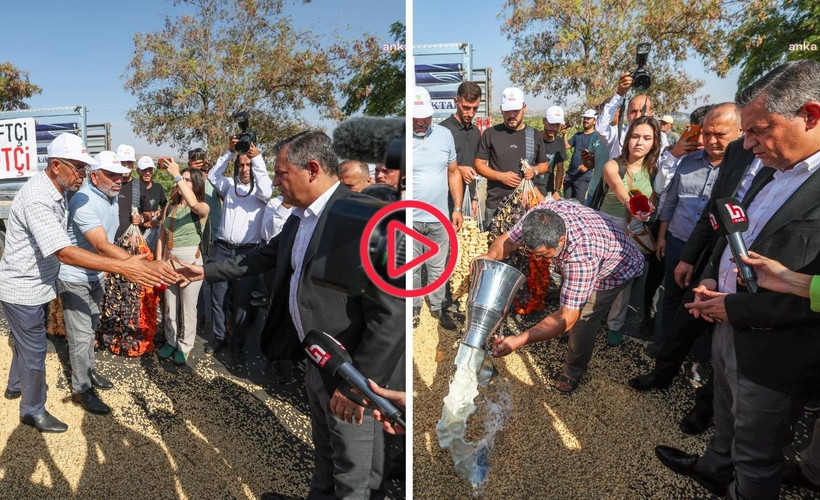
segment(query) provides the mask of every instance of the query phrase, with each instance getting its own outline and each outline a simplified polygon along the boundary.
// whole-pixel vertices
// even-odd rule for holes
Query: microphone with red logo
[[[755,272],[753,268],[741,260],[741,256],[748,257],[748,250],[741,234],[748,230],[749,224],[747,215],[740,202],[735,198],[724,198],[716,201],[716,211],[719,223],[718,229],[726,235],[738,271],[748,290],[753,293],[758,291]],[[717,222],[712,218],[713,227]]]
[[[339,375],[354,387],[391,422],[405,428],[405,423],[402,417],[402,412],[387,399],[374,393],[371,389],[368,379],[353,366],[351,357],[343,345],[327,333],[316,330],[310,330],[303,341],[302,344],[308,356],[320,369],[333,376]]]

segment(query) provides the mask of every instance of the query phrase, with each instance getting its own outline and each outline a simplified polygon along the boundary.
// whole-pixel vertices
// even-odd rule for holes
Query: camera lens
[[[649,89],[651,85],[651,78],[648,72],[642,68],[638,68],[632,75],[633,81],[632,86],[635,90],[639,92],[643,92]]]

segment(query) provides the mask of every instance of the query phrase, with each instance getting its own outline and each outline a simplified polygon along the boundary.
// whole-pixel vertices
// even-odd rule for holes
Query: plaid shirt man
[[[564,278],[560,293],[560,305],[565,308],[578,310],[582,309],[593,291],[608,290],[613,289],[642,274],[645,258],[627,234],[596,211],[573,201],[565,200],[557,201],[549,200],[541,203],[532,209],[547,209],[559,215],[566,225],[566,243],[560,253],[552,259],[555,270]],[[522,218],[508,233],[509,240],[514,243],[522,243]]]

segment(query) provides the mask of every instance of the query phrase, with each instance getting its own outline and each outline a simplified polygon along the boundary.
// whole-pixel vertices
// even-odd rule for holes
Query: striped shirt
[[[549,200],[541,203],[532,209],[547,209],[559,215],[566,225],[565,245],[552,260],[555,269],[563,278],[559,299],[561,307],[577,310],[582,310],[593,291],[613,289],[642,274],[645,258],[627,234],[598,212],[573,201],[564,200],[558,201]],[[510,241],[517,244],[523,243],[521,227],[524,217],[507,233]]]
[[[71,245],[67,232],[67,207],[65,199],[54,185],[45,172],[40,172],[29,179],[16,195],[10,207],[6,238],[6,246],[0,265],[0,301],[16,305],[33,306],[45,304],[56,297],[56,282],[61,263],[54,253]]]

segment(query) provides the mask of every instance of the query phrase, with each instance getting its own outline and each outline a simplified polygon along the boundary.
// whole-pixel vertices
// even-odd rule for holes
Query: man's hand
[[[674,270],[674,274],[675,280],[678,286],[682,289],[684,289],[689,286],[691,281],[694,269],[694,265],[684,262],[685,261],[680,261]]]
[[[234,153],[236,153],[236,149],[235,147],[238,141],[238,140],[237,136],[230,136],[229,139],[229,150]]]
[[[705,294],[708,292],[717,290],[717,282],[713,279],[703,279],[699,286],[693,289],[695,295],[694,302],[692,303],[685,304],[685,306],[695,318],[700,318],[702,314],[701,308],[693,306],[696,304],[707,301],[710,297]]]
[[[390,400],[400,408],[404,413],[406,406],[406,393],[402,391],[389,390],[378,386],[374,381],[370,380],[370,387],[372,391],[378,395]],[[373,415],[374,419],[383,423],[384,431],[391,435],[405,434],[405,429],[398,425],[394,425],[382,415],[380,410],[374,408]],[[369,404],[367,400],[364,401]]]
[[[355,403],[348,398],[337,389],[333,394],[330,401],[330,408],[333,414],[342,420],[348,423],[356,423],[357,425],[361,425],[363,420],[363,407]]]
[[[463,215],[461,211],[455,211],[452,213],[451,220],[452,224],[456,231],[459,231],[463,223]]]
[[[523,170],[523,178],[526,179],[530,179],[534,178],[536,171],[535,167],[529,166],[531,167],[525,168]]]
[[[134,225],[139,225],[141,221],[141,218],[139,214],[135,214],[131,216],[131,223]]]
[[[689,154],[698,150],[699,148],[699,144],[698,139],[700,135],[696,134],[689,139],[677,141],[674,146],[671,150],[671,154],[677,158],[680,158],[685,155]]]
[[[578,169],[585,173],[588,169],[594,169],[594,153],[591,152],[585,149],[583,149],[580,154],[581,155],[582,163]],[[583,170],[581,169],[583,166]]]
[[[478,214],[479,206],[478,202],[476,199],[472,199],[474,200],[471,200],[471,208],[472,212],[471,212],[474,218],[478,218]]]
[[[507,186],[515,188],[521,183],[521,178],[514,172],[503,172],[499,174],[498,182],[499,181]]]
[[[153,287],[163,283],[172,283],[176,282],[178,278],[175,272],[166,263],[159,261],[146,261],[147,254],[139,254],[130,257],[121,263],[122,267],[120,274],[130,281],[145,286]]]
[[[725,297],[729,294],[705,289],[696,293],[696,297],[695,302],[686,304],[686,307],[697,316],[696,311],[705,320],[709,322],[722,322],[728,319],[725,307]]]
[[[626,93],[632,85],[633,79],[630,73],[624,73],[619,77],[618,84],[616,89],[616,93],[621,96],[625,96]]]
[[[501,336],[495,335],[494,338],[492,353],[494,357],[502,357],[510,354],[523,345],[520,340],[521,336]]]
[[[190,264],[185,263],[176,259],[172,261],[180,266],[176,268],[178,274],[189,281],[196,281],[204,279],[205,275],[204,272],[204,268],[202,265]]]
[[[467,166],[458,166],[459,170],[461,174],[464,184],[469,184],[475,180],[477,173],[473,167]]]
[[[260,154],[260,152],[254,143],[251,143],[248,151],[247,156],[252,159]]]
[[[658,260],[663,260],[665,254],[665,250],[666,242],[665,238],[658,237],[656,244],[656,256]]]

